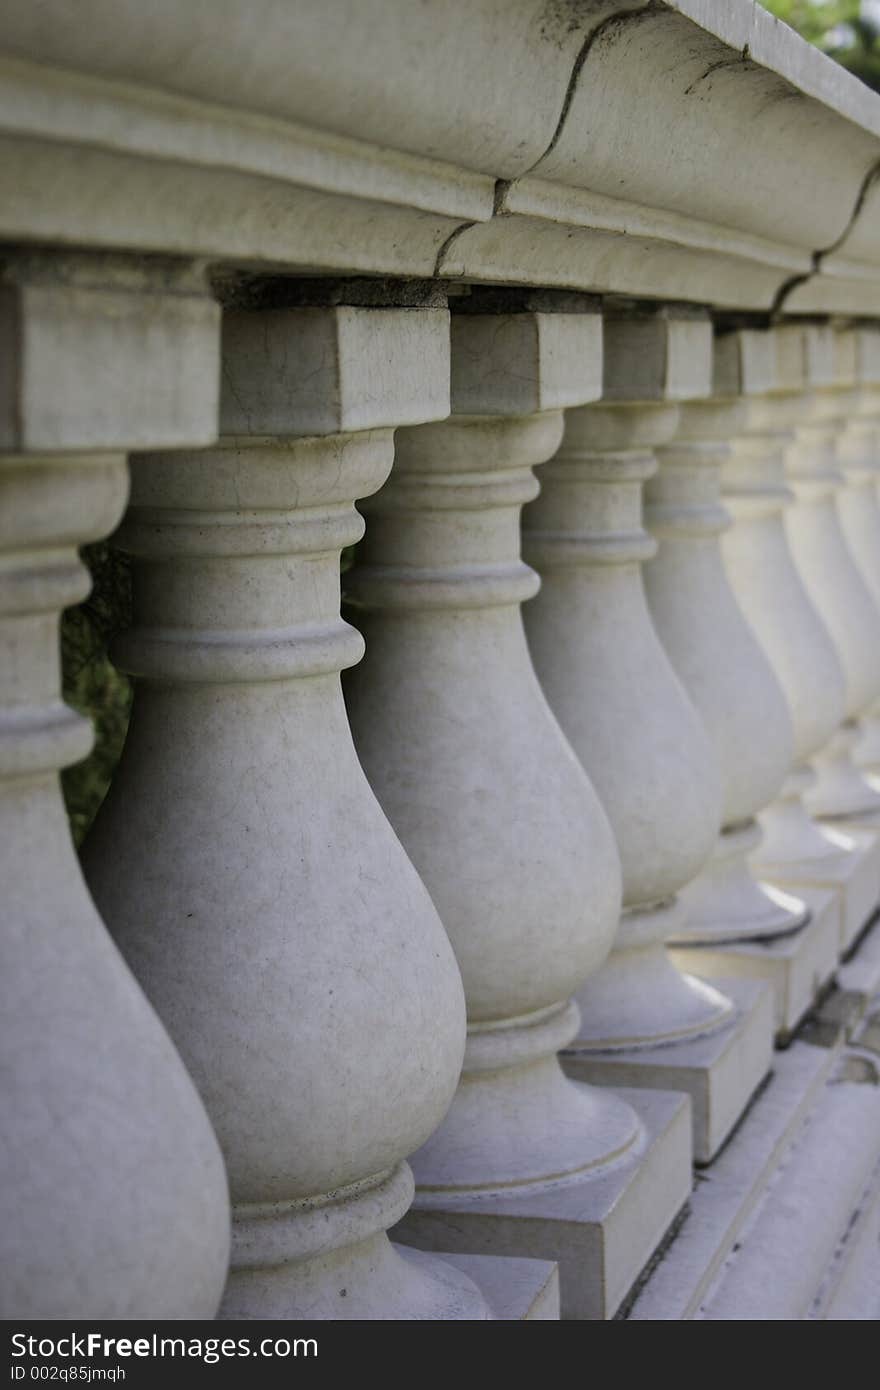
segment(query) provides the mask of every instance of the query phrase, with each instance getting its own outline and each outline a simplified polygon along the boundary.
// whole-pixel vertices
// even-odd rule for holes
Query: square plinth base
[[[669,948],[670,957],[680,970],[711,980],[738,978],[768,981],[773,991],[776,1035],[779,1042],[786,1044],[797,1026],[833,977],[837,966],[841,935],[841,898],[829,891],[801,885],[797,894],[811,909],[810,921],[796,933],[762,942],[756,941],[727,944],[723,946],[692,946]]]
[[[636,1086],[687,1092],[692,1100],[694,1162],[709,1164],[727,1139],[769,1071],[773,1052],[774,1018],[773,992],[766,983],[725,977],[715,983],[738,1007],[733,1021],[714,1033],[676,1043],[609,1052],[577,1051],[577,1043],[561,1055],[562,1066],[573,1079],[617,1087]]]
[[[755,865],[756,870],[770,883],[801,897],[812,887],[834,891],[840,899],[840,954],[844,953],[850,948],[880,905],[880,833],[850,823],[824,822],[822,827],[840,841],[841,854],[830,859],[827,863],[811,861],[784,867]]]
[[[560,1291],[558,1267],[554,1262],[532,1259],[453,1253],[437,1252],[445,1262],[453,1265],[470,1278],[480,1289],[497,1320],[558,1320],[560,1316]],[[417,1255],[423,1253],[417,1250],[412,1252]]]
[[[645,1133],[637,1152],[581,1180],[551,1184],[537,1191],[467,1197],[447,1196],[441,1206],[419,1207],[419,1199],[392,1232],[394,1239],[424,1250],[529,1257],[555,1261],[559,1264],[562,1318],[601,1320],[613,1317],[687,1201],[691,1190],[690,1107],[686,1096],[653,1091],[625,1091],[620,1093],[637,1111]]]
[[[866,1011],[870,1009],[874,1000],[880,997],[880,920],[876,920],[868,930],[854,952],[838,969],[837,978],[839,989],[853,1000],[855,1019],[860,1022]]]

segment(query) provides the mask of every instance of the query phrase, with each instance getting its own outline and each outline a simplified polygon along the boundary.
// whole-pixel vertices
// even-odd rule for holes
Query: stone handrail
[[[12,0],[4,7],[0,112],[0,236],[140,250],[296,269],[522,283],[702,302],[737,309],[862,313],[879,310],[880,99],[749,0],[618,3],[608,0],[454,0],[432,7],[391,0],[379,4],[230,0],[207,7],[193,4],[26,3]]]

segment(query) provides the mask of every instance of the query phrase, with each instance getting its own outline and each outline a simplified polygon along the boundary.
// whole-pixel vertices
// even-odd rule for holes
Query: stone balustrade
[[[0,43],[0,864],[3,980],[1,1315],[24,1319],[517,1319],[877,1317],[880,1128],[876,1018],[880,999],[880,705],[880,100],[748,0],[408,3],[404,0],[221,0],[216,7],[7,1]],[[91,749],[89,721],[63,702],[59,617],[90,588],[77,548],[106,538],[132,571],[132,618],[109,652],[136,692],[122,758],[79,854],[72,844],[58,775]]]

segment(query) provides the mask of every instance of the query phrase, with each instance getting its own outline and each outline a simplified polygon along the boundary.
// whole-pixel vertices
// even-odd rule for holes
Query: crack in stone
[[[559,141],[564,130],[585,63],[594,45],[613,28],[625,26],[629,20],[641,20],[660,13],[666,8],[661,0],[646,0],[648,2],[610,14],[587,34],[573,63],[557,124],[546,148],[532,164],[514,179],[496,179],[491,220],[504,215],[504,203],[509,189],[521,178],[535,171],[553,150]],[[839,248],[852,230],[871,188],[880,178],[880,160],[870,168],[863,181],[847,224],[834,243],[811,252],[811,269],[790,276],[779,286],[767,315],[767,321],[771,324],[783,319],[785,302],[795,289],[820,273],[823,259]],[[433,273],[435,278],[442,277],[446,259],[452,247],[464,232],[477,225],[488,225],[475,220],[461,222],[446,238],[438,250]],[[712,63],[686,90],[686,95],[716,70],[748,63],[752,56],[746,43],[740,54]]]
[[[718,60],[712,63],[684,89],[684,95],[691,95],[698,86],[714,73],[721,70],[733,67],[738,68],[749,61],[749,48],[746,44],[741,53],[737,53],[735,57]]]
[[[448,236],[441,245],[437,253],[433,274],[435,278],[441,277],[443,273],[443,263],[448,253],[457,240],[465,231],[479,224],[476,220],[461,222]],[[497,208],[493,207],[493,219]],[[483,223],[478,225],[487,225]]]
[[[828,246],[813,251],[811,269],[788,278],[778,289],[769,313],[769,321],[773,323],[783,317],[785,302],[796,288],[810,280],[820,273],[824,259],[838,249],[845,241],[851,232],[861,212],[868,195],[874,185],[880,178],[880,159],[867,172],[857,195],[852,211],[844,229],[835,241]]]
[[[664,7],[656,0],[648,0],[642,4],[615,12],[602,21],[586,36],[573,64],[556,127],[547,147],[533,164],[523,171],[522,177],[534,171],[556,146],[566,125],[570,109],[578,87],[581,73],[594,44],[612,28],[625,25],[628,20],[633,18],[640,19],[660,12]]]
[[[547,146],[533,163],[516,178],[521,178],[534,171],[555,147],[564,129],[584,65],[595,42],[613,27],[625,24],[630,18],[639,18],[658,13],[664,8],[660,0],[647,0],[647,2],[609,15],[587,34],[573,63],[557,124]],[[460,236],[472,227],[480,224],[475,219],[462,223],[453,230],[440,246],[435,260],[434,277],[440,277],[443,273],[443,266],[449,252]],[[496,179],[491,222],[496,216],[503,215],[503,203],[507,192],[516,179]]]

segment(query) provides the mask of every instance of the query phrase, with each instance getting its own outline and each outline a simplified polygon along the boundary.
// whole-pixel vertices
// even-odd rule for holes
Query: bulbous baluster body
[[[86,889],[71,840],[57,770],[84,757],[92,744],[89,724],[61,702],[58,631],[60,609],[86,596],[90,581],[74,547],[108,534],[122,513],[128,488],[124,457],[102,454],[0,458],[0,874],[2,882],[2,1015],[4,1035],[0,1311],[8,1319],[212,1318],[225,1282],[229,1240],[228,1197],[220,1153],[195,1089],[170,1041],[114,946]],[[120,894],[137,891],[122,877]]]
[[[786,473],[797,500],[786,514],[786,529],[794,558],[809,596],[831,635],[845,676],[845,720],[814,759],[817,782],[804,793],[808,809],[818,816],[839,818],[880,813],[880,792],[863,779],[851,758],[859,736],[858,718],[870,708],[880,691],[880,614],[846,543],[835,498],[843,480],[835,453],[841,402],[835,390],[815,391],[804,399],[801,418],[805,421],[797,430],[795,441],[786,452]]]
[[[60,611],[88,595],[90,579],[75,550],[110,533],[125,509],[129,480],[123,451],[157,441],[206,441],[215,429],[219,315],[198,272],[188,265],[111,256],[6,249],[0,274],[0,316],[4,385],[0,398],[0,793],[0,1013],[3,1035],[0,1219],[0,1316],[14,1320],[211,1319],[221,1297],[229,1255],[229,1202],[220,1150],[194,1086],[164,1029],[111,941],[82,878],[59,785],[58,770],[85,757],[92,743],[89,724],[62,702],[59,639]],[[120,894],[137,892],[123,878]],[[138,850],[149,861],[149,843]]]
[[[837,459],[844,476],[844,484],[836,492],[836,503],[845,540],[876,608],[880,612],[880,500],[876,484],[880,474],[880,390],[873,380],[880,372],[880,333],[865,329],[857,333],[863,374],[867,383],[856,393],[852,412],[837,440]],[[862,736],[853,748],[853,759],[858,767],[880,776],[880,701],[875,701],[862,718]]]
[[[455,1091],[464,1044],[464,999],[452,951],[430,899],[377,803],[353,749],[338,673],[362,655],[362,638],[340,618],[339,553],[364,532],[353,500],[377,488],[391,467],[395,410],[431,413],[434,405],[417,399],[418,374],[425,359],[448,363],[445,312],[316,308],[232,314],[224,346],[224,436],[215,450],[140,458],[134,462],[132,509],[117,541],[133,559],[134,627],[118,646],[118,659],[137,681],[131,731],[119,771],[89,843],[89,875],[117,939],[169,1027],[203,1094],[226,1156],[234,1205],[232,1270],[222,1308],[224,1317],[432,1318],[488,1316],[479,1290],[453,1267],[393,1247],[384,1233],[409,1207],[413,1181],[405,1158],[438,1125]],[[305,418],[322,432],[305,438],[280,432]],[[364,336],[376,345],[376,359],[363,360]]]
[[[737,440],[722,469],[722,493],[735,525],[721,537],[726,569],[738,600],[785,692],[794,730],[794,761],[778,797],[758,816],[765,837],[756,852],[757,861],[767,873],[789,871],[793,865],[840,859],[843,850],[808,816],[801,797],[816,779],[807,761],[825,745],[844,716],[845,688],[842,669],[832,639],[811,601],[793,559],[784,524],[784,513],[794,500],[785,480],[784,456],[797,410],[797,397],[771,396],[748,402],[748,431]]]
[[[672,443],[659,450],[660,470],[646,485],[646,522],[659,543],[658,554],[644,566],[649,606],[665,649],[704,721],[720,762],[723,793],[723,829],[712,861],[683,893],[688,921],[679,939],[707,943],[759,938],[797,929],[807,919],[806,909],[759,883],[748,870],[747,858],[761,840],[755,816],[776,796],[793,758],[793,732],[785,698],[757,640],[737,604],[724,569],[718,537],[730,522],[720,497],[720,471],[729,455],[729,439],[742,431],[743,406],[736,402],[690,402],[682,407],[678,434]]]
[[[536,575],[519,560],[520,506],[538,491],[530,466],[553,454],[562,432],[561,412],[526,417],[467,417],[399,432],[395,464],[389,484],[366,504],[367,538],[345,586],[367,641],[368,658],[345,682],[358,752],[381,801],[440,911],[461,968],[468,1002],[469,1034],[462,1081],[445,1122],[413,1159],[418,1187],[428,1193],[509,1189],[589,1169],[618,1155],[638,1140],[639,1124],[631,1108],[611,1094],[566,1081],[554,1054],[577,1033],[578,1016],[569,994],[608,954],[619,908],[620,869],[611,829],[592,788],[548,707],[527,651],[519,605],[539,587]]]
[[[623,866],[623,913],[610,959],[577,992],[582,1015],[578,1046],[604,1048],[673,1040],[710,1030],[732,1018],[733,1006],[719,991],[678,972],[664,951],[664,940],[682,924],[676,894],[700,870],[712,851],[720,821],[720,781],[713,753],[699,717],[674,672],[656,634],[645,601],[640,566],[657,548],[641,527],[641,486],[656,470],[653,448],[673,435],[679,411],[675,403],[595,405],[567,412],[564,442],[554,459],[540,468],[541,494],[524,512],[524,550],[543,577],[541,590],[524,614],[530,649],[549,702],[591,779],[614,828]]]

